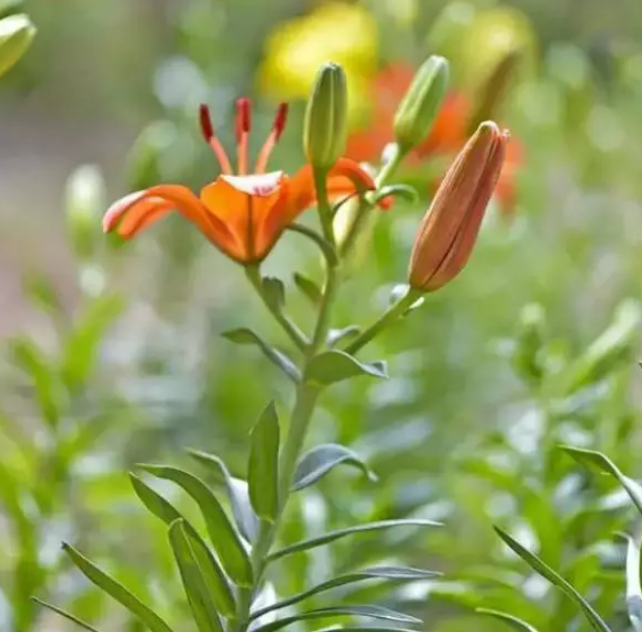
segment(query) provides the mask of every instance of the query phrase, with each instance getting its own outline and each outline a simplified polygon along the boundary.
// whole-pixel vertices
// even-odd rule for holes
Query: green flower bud
[[[77,257],[82,260],[90,259],[94,256],[97,245],[102,242],[102,233],[100,225],[100,218],[105,208],[105,189],[102,175],[98,167],[91,165],[82,165],[71,174],[67,182],[65,201],[68,234],[72,250]]]
[[[340,65],[333,63],[325,63],[319,72],[310,98],[307,105],[304,127],[304,149],[307,160],[313,167],[323,170],[328,170],[344,152],[347,134],[347,91],[345,74]]]
[[[15,14],[0,20],[0,76],[9,70],[23,55],[29,47],[36,33],[36,29],[26,14]]]
[[[431,56],[419,69],[403,99],[397,109],[394,121],[394,133],[402,152],[406,152],[425,140],[445,98],[448,85],[449,68],[447,60],[438,56]]]

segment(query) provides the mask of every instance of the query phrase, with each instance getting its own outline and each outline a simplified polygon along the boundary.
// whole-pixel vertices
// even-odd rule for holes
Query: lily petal
[[[229,250],[229,254],[238,260],[246,263],[263,259],[275,241],[276,237],[267,233],[263,228],[274,207],[282,197],[282,185],[285,177],[279,171],[278,174],[269,174],[254,176],[221,177],[201,190],[201,200],[210,215],[226,225],[231,233],[234,244]]]
[[[347,158],[340,158],[330,170],[327,179],[328,196],[334,199],[352,194],[356,192],[363,194],[369,190],[375,190],[375,180],[356,162]],[[297,172],[291,179],[290,195],[294,216],[316,202],[316,193],[314,183],[313,171],[310,165],[306,165]]]
[[[223,250],[230,237],[230,233],[224,223],[211,215],[195,195],[185,186],[168,184],[155,186],[145,190],[136,192],[126,196],[112,205],[107,211],[103,219],[103,229],[107,232],[117,227],[118,233],[125,238],[131,238],[163,217],[172,209],[176,210],[187,219],[196,225],[207,238],[215,245]]]

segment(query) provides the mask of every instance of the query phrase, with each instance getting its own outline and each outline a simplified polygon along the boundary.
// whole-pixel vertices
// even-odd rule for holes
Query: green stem
[[[421,297],[421,292],[410,288],[407,293],[383,313],[380,318],[366,329],[345,348],[345,353],[354,354],[376,337],[380,333],[405,314],[409,307],[417,300]]]
[[[325,259],[328,265],[335,265],[338,261],[337,255],[332,245],[328,242],[319,234],[314,230],[301,224],[293,223],[288,228],[290,231],[299,233],[315,243],[318,247]]]
[[[297,348],[303,352],[307,349],[309,342],[306,337],[291,320],[270,302],[266,296],[259,270],[258,265],[248,265],[245,268],[247,278],[255,289],[257,293],[268,310],[283,329]]]
[[[332,211],[328,200],[327,189],[327,172],[315,169],[314,172],[314,181],[317,198],[318,211],[324,239],[329,242],[333,248],[335,244],[334,232],[332,222]]]
[[[340,255],[343,259],[347,257],[353,248],[359,234],[368,217],[373,211],[375,206],[367,195],[366,198],[361,200],[360,205],[354,218],[347,235],[340,248]],[[405,155],[399,146],[395,143],[392,155],[388,161],[381,170],[375,181],[376,185],[376,189],[380,189],[387,184],[399,166]]]
[[[271,523],[261,520],[259,532],[253,545],[251,559],[254,572],[254,589],[242,589],[239,593],[236,619],[234,627],[235,632],[246,632],[252,600],[261,583],[267,562],[267,555],[275,541],[280,521],[290,495],[290,490],[296,467],[321,389],[319,386],[306,382],[306,371],[310,362],[324,345],[330,325],[330,318],[340,279],[338,262],[334,249],[334,236],[331,210],[328,199],[325,179],[326,174],[315,174],[315,179],[319,211],[324,235],[324,244],[328,252],[326,258],[326,282],[311,342],[306,341],[303,347],[299,346],[306,353],[301,367],[302,381],[297,385],[294,404],[286,438],[280,452],[278,485],[280,502],[275,522]],[[300,340],[304,336],[277,310],[272,309],[265,297],[258,267],[247,267],[247,276],[267,306],[293,340]],[[304,234],[309,235],[307,230],[298,230]]]

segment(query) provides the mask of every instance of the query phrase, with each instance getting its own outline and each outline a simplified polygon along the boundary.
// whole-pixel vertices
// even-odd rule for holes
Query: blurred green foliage
[[[517,175],[517,199],[511,224],[491,211],[472,261],[462,276],[374,344],[371,357],[389,357],[389,381],[336,386],[323,400],[309,443],[339,442],[350,446],[379,477],[378,485],[356,472],[333,472],[286,515],[284,538],[288,543],[354,523],[404,517],[444,520],[446,528],[416,538],[390,532],[376,539],[365,536],[297,557],[279,578],[279,591],[290,593],[381,556],[445,572],[445,580],[421,580],[385,596],[427,620],[426,629],[447,632],[511,629],[473,611],[483,607],[517,616],[540,630],[580,631],[592,629],[580,609],[508,551],[491,527],[496,523],[572,583],[614,631],[630,629],[626,599],[625,544],[612,533],[626,530],[638,537],[639,517],[616,481],[583,468],[558,447],[562,444],[605,452],[629,477],[642,476],[637,458],[640,375],[635,374],[639,310],[639,236],[642,231],[640,155],[642,96],[641,8],[637,0],[621,0],[607,9],[601,0],[435,2],[372,0],[357,3],[372,15],[377,31],[376,66],[403,59],[416,66],[431,52],[450,57],[457,87],[472,95],[507,41],[524,49],[525,62],[503,105],[502,120],[527,151]],[[46,124],[105,125],[133,137],[129,156],[105,185],[95,167],[83,167],[70,176],[67,198],[51,205],[59,224],[67,221],[71,274],[78,295],[73,310],[43,270],[25,269],[24,293],[44,317],[37,332],[21,332],[5,342],[0,430],[0,629],[15,632],[62,629],[29,600],[34,594],[60,604],[103,629],[142,629],[70,568],[58,550],[60,540],[70,540],[161,612],[185,612],[163,528],[136,501],[125,472],[134,462],[155,460],[185,464],[184,447],[223,453],[233,475],[243,473],[250,425],[270,398],[289,404],[281,378],[250,348],[236,347],[218,335],[228,328],[255,325],[262,307],[241,283],[242,274],[179,218],[171,217],[139,243],[122,245],[102,239],[98,222],[108,199],[164,180],[200,187],[216,175],[213,159],[199,137],[196,121],[198,103],[209,102],[221,140],[231,144],[233,98],[247,93],[257,100],[253,142],[259,143],[272,121],[273,95],[262,95],[260,72],[271,59],[270,38],[284,23],[313,11],[322,2],[227,0],[104,2],[34,0],[0,5],[0,15],[27,11],[39,30],[31,49],[0,81],[0,120],[35,99],[48,114]],[[409,248],[440,162],[436,161],[403,174],[422,194],[419,203],[401,202],[379,218],[338,306],[340,325],[348,326],[386,308],[392,286],[405,279]],[[285,273],[295,267],[318,279],[319,261],[294,233],[286,236],[265,267],[286,282],[289,307],[301,323],[309,317],[309,304]],[[293,169],[301,163],[302,97],[273,159],[275,168]],[[342,47],[325,34],[311,54],[313,68]],[[349,597],[375,599],[384,594],[379,584],[350,589]],[[370,72],[367,49],[353,72]],[[3,215],[4,227],[18,219]]]

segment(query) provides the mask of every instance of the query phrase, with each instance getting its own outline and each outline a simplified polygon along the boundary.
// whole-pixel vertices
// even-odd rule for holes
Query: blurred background
[[[0,508],[0,623],[0,629],[21,632],[68,628],[47,618],[27,598],[36,592],[113,629],[138,628],[65,566],[57,552],[61,538],[77,542],[160,608],[171,611],[176,590],[161,527],[141,514],[124,473],[139,461],[190,462],[181,450],[196,446],[224,455],[232,472],[243,475],[247,434],[254,419],[275,391],[285,410],[291,396],[276,371],[259,363],[253,350],[231,345],[219,335],[232,326],[253,326],[283,342],[234,266],[178,217],[171,217],[134,243],[119,244],[100,235],[100,216],[109,203],[131,191],[164,181],[200,187],[217,176],[217,167],[197,128],[198,104],[209,103],[223,144],[233,145],[233,99],[247,94],[254,102],[252,150],[260,148],[280,100],[292,102],[290,122],[270,165],[292,171],[302,164],[301,123],[305,99],[320,63],[339,61],[348,73],[351,104],[348,156],[377,166],[391,134],[392,113],[419,64],[430,54],[444,54],[451,62],[451,91],[435,129],[398,174],[420,194],[419,204],[400,203],[378,218],[339,302],[337,327],[362,322],[386,307],[391,288],[404,280],[414,232],[442,172],[477,121],[492,117],[512,131],[510,156],[473,258],[465,273],[367,351],[390,359],[390,381],[336,388],[326,395],[310,441],[342,441],[357,450],[381,476],[377,487],[355,475],[338,488],[331,477],[294,510],[285,532],[291,536],[362,520],[414,515],[444,519],[449,527],[439,535],[354,542],[282,574],[283,591],[341,564],[365,563],[381,552],[448,573],[447,583],[411,586],[395,595],[425,617],[431,631],[498,630],[473,617],[474,606],[521,609],[525,619],[548,630],[585,630],[581,617],[555,592],[531,578],[496,542],[490,526],[495,520],[514,528],[592,596],[619,630],[625,630],[621,548],[610,536],[630,518],[612,487],[557,454],[556,444],[570,442],[605,451],[632,475],[640,474],[638,416],[641,388],[635,365],[639,319],[639,244],[642,225],[642,6],[638,0],[371,0],[334,2],[322,0],[4,0],[0,15],[27,11],[39,31],[30,51],[0,82],[0,334],[5,339],[0,384]],[[287,235],[263,267],[287,283],[289,308],[303,326],[312,315],[286,275],[296,268],[318,278],[319,260],[294,236]]]

